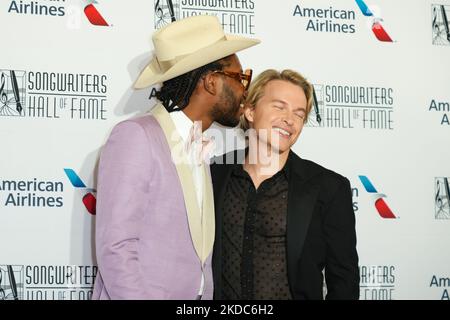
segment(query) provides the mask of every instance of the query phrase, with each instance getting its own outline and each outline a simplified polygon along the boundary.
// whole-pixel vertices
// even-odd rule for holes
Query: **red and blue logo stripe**
[[[80,189],[84,189],[85,193],[82,199],[82,201],[85,207],[90,214],[95,215],[96,213],[96,198],[94,194],[96,190],[91,188],[87,188],[83,181],[81,179],[75,172],[75,171],[69,168],[65,168],[64,170],[69,180],[73,186],[74,187]]]
[[[374,13],[372,12],[363,0],[355,0],[363,15],[367,17],[373,17],[372,26],[372,31],[377,39],[380,41],[385,42],[393,42],[393,41],[382,25],[381,23],[382,19],[378,17],[375,17]]]
[[[92,25],[99,26],[110,26],[95,6],[94,4],[97,4],[98,2],[94,0],[86,0],[86,5],[84,9],[84,12],[87,18]]]
[[[396,217],[383,198],[387,197],[386,196],[385,194],[379,193],[371,182],[368,177],[360,175],[359,177],[364,187],[368,193],[373,195],[375,199],[375,206],[379,214],[382,218],[391,219],[395,219]]]

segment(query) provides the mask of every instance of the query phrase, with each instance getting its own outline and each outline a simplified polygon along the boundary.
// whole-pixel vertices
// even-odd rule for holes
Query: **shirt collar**
[[[278,175],[282,174],[288,181],[290,175],[291,167],[293,159],[293,151],[289,150],[288,158],[283,168],[274,175],[274,176],[278,174]],[[237,164],[234,168],[233,173],[234,175],[242,177],[249,177],[243,167],[243,164]],[[248,147],[245,150],[245,155],[247,155],[248,151]]]
[[[190,133],[190,131],[193,125],[193,121],[182,111],[174,111],[169,113],[170,116],[172,120],[173,121],[177,131],[185,143],[187,141]]]

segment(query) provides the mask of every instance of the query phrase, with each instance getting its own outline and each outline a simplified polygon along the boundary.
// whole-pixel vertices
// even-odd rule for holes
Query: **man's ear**
[[[205,90],[209,93],[214,96],[217,95],[218,91],[218,86],[219,84],[218,77],[214,76],[214,74],[213,73],[209,73],[205,75],[203,79],[203,86]]]

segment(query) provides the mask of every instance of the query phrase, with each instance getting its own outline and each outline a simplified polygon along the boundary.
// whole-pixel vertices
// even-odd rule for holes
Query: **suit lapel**
[[[209,256],[213,249],[215,234],[215,218],[214,201],[213,190],[209,165],[202,164],[204,172],[203,177],[204,177],[203,188],[203,227],[203,256],[202,263]]]
[[[212,160],[217,162],[214,165],[214,179],[213,183],[214,187],[214,199],[216,206],[216,223],[219,215],[221,216],[217,210],[222,204],[224,199],[227,184],[234,166],[243,164],[245,159],[245,150],[237,150],[220,156]]]
[[[175,126],[170,117],[166,109],[160,103],[152,109],[152,113],[162,128],[171,151],[172,160],[174,161],[182,189],[187,213],[191,238],[196,252],[203,264],[211,252],[214,239],[214,209],[211,183],[210,176],[207,171],[205,164],[202,165],[204,171],[203,196],[203,219],[202,219],[195,193],[195,186],[193,177],[187,154],[184,150],[184,144],[183,140],[176,130]]]
[[[288,274],[291,284],[294,284],[297,271],[296,267],[301,255],[305,241],[314,208],[319,192],[319,188],[308,181],[303,171],[302,160],[296,156],[292,160],[289,181],[288,207],[287,218],[287,252]]]
[[[236,150],[236,151],[217,157],[216,162],[212,167],[213,173],[213,178],[215,211],[216,232],[217,236],[215,240],[214,249],[215,253],[220,257],[222,239],[221,238],[222,234],[223,218],[222,206],[223,206],[226,189],[232,171],[235,166],[244,162],[245,154],[245,150]],[[220,267],[220,263],[216,263],[218,269]]]
[[[214,190],[215,216],[216,232],[213,254],[213,266],[214,288],[214,295],[215,299],[222,299],[222,258],[221,260],[222,252],[223,218],[223,211],[222,211],[226,189],[232,170],[233,166],[224,164],[214,164],[211,168],[213,174],[212,174]],[[223,155],[222,160],[226,157]],[[218,163],[224,163],[223,161]]]

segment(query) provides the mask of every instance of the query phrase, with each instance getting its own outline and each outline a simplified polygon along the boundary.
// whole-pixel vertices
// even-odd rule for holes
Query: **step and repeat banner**
[[[351,181],[356,218],[361,279],[361,299],[372,300],[397,299],[450,299],[450,0],[290,0],[274,1],[252,0],[138,0],[131,1],[105,0],[92,1],[83,0],[0,0],[0,137],[0,299],[90,299],[97,270],[94,242],[97,163],[101,149],[114,125],[125,119],[148,112],[154,103],[150,98],[151,89],[133,90],[131,85],[152,56],[151,35],[153,31],[182,18],[200,14],[217,15],[227,33],[259,38],[263,43],[238,54],[244,68],[253,68],[256,74],[268,68],[298,70],[314,84],[316,96],[310,120],[293,149],[298,154],[344,175]],[[217,155],[228,148],[218,141]]]

